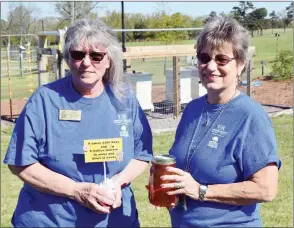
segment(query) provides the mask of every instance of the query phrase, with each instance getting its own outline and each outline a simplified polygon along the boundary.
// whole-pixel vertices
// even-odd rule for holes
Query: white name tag
[[[59,110],[59,120],[63,120],[76,121],[81,121],[81,110]]]

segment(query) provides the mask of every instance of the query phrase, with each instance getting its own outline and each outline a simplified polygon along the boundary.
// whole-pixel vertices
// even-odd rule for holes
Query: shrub
[[[273,77],[274,75],[275,80],[284,80],[291,79],[293,76],[293,52],[289,50],[283,50],[279,51],[275,59],[269,63],[272,63],[272,72],[270,73]]]

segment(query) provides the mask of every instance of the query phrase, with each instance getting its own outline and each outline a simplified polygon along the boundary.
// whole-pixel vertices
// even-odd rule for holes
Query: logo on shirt
[[[123,125],[121,127],[120,136],[123,137],[128,137],[129,135],[127,128],[127,126]]]
[[[120,125],[120,136],[123,137],[129,137],[128,126],[129,125],[132,123],[132,120],[128,118],[127,114],[125,113],[119,113],[118,115],[118,119],[116,120],[114,120],[114,124],[118,125],[119,127]]]
[[[227,133],[225,130],[225,126],[224,125],[220,125],[220,124],[215,127],[217,128],[213,128],[212,131],[212,135],[220,137],[224,137]]]
[[[216,149],[218,146],[218,142],[219,138],[216,136],[212,137],[212,138],[209,142],[207,146],[211,148],[212,148]]]

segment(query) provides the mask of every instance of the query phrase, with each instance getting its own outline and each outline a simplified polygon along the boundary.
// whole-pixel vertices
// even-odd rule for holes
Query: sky
[[[150,14],[156,12],[165,7],[170,14],[178,12],[194,17],[208,15],[211,11],[215,11],[219,13],[223,12],[228,13],[231,11],[233,7],[239,5],[239,1],[213,2],[184,2],[180,1],[174,2],[141,2],[138,1],[134,2],[124,2],[124,9],[125,13],[137,13]],[[48,2],[36,1],[34,2],[22,2],[25,6],[32,7],[36,8],[37,15],[34,16],[38,17],[53,16],[58,16],[55,10],[55,2]],[[267,1],[269,2],[254,1],[253,4],[256,8],[264,7],[268,10],[268,14],[274,10],[277,12],[284,10],[288,5],[289,7],[291,1]],[[112,11],[121,11],[121,1],[116,2],[98,2],[103,9],[99,9],[99,15],[103,16],[107,10]],[[1,19],[6,20],[8,16],[8,12],[12,5],[16,5],[20,2],[15,2],[1,1]]]

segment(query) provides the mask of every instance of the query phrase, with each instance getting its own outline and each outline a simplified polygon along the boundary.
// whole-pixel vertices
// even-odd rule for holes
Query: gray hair
[[[103,22],[97,19],[82,19],[77,21],[71,26],[67,30],[65,34],[64,39],[63,56],[68,65],[69,63],[69,53],[70,49],[74,46],[89,46],[95,48],[99,45],[101,45],[107,49],[107,53],[110,58],[110,67],[106,71],[103,77],[103,82],[110,84],[115,95],[119,100],[123,100],[125,89],[127,84],[123,76],[123,53],[117,36],[114,31]]]
[[[209,20],[205,25],[202,31],[201,31],[197,40],[197,53],[201,52],[202,48],[203,48],[207,45],[212,45],[212,49],[218,49],[223,47],[227,43],[231,43],[233,48],[233,52],[236,59],[237,63],[246,63],[248,56],[248,49],[250,40],[250,36],[247,30],[238,23],[235,19],[225,16],[216,16]]]

